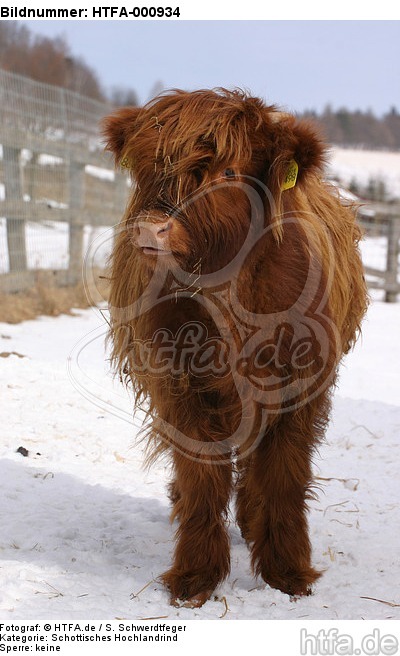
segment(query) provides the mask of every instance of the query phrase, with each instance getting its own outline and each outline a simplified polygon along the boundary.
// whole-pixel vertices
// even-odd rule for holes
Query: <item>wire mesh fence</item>
[[[99,131],[99,120],[111,110],[109,106],[65,89],[41,83],[4,71],[0,70],[0,291],[11,292],[19,291],[32,285],[39,270],[51,270],[58,284],[75,284],[80,277],[83,258],[92,240],[104,229],[117,223],[125,205],[128,190],[125,176],[114,171],[112,159],[104,150]],[[94,264],[103,265],[107,255],[107,247],[98,249]]]

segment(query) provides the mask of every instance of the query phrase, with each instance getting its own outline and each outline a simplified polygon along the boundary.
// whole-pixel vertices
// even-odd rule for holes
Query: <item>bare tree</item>
[[[64,87],[99,100],[105,100],[105,95],[95,72],[80,59],[72,56],[68,45],[65,39],[61,37],[53,39],[41,36],[35,36],[26,28],[13,21],[0,22],[0,67],[15,73],[30,77],[38,81]]]

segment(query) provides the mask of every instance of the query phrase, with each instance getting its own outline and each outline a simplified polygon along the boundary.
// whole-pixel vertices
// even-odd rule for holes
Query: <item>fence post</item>
[[[84,234],[84,226],[80,214],[83,205],[84,189],[84,180],[85,170],[84,165],[70,160],[69,167],[69,214],[70,218],[69,225],[69,261],[68,280],[69,284],[74,285],[78,283],[81,278],[82,273]]]
[[[7,241],[9,260],[9,268],[10,272],[21,271],[25,271],[27,267],[25,225],[25,220],[18,216],[19,212],[16,208],[7,218],[6,224],[7,228]],[[23,198],[21,181],[20,162],[20,150],[9,146],[3,146],[4,181],[5,185],[5,197],[8,202],[22,203]]]
[[[400,239],[400,216],[388,216],[388,244],[387,253],[386,276],[386,281],[387,288],[384,301],[389,302],[397,302],[397,296],[400,291],[399,283],[397,279],[398,271],[399,239]]]

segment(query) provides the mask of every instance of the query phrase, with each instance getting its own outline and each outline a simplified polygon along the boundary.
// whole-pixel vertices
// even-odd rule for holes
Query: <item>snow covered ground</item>
[[[326,570],[311,596],[292,603],[286,595],[270,588],[250,573],[248,552],[233,518],[229,527],[232,545],[232,572],[210,601],[197,610],[171,608],[166,592],[156,578],[170,565],[175,527],[169,524],[169,510],[165,487],[168,477],[167,465],[160,463],[147,472],[142,469],[142,448],[135,444],[136,427],[131,422],[131,404],[127,392],[110,378],[103,347],[104,319],[99,310],[78,311],[74,317],[43,318],[15,325],[0,324],[0,382],[1,386],[0,449],[1,532],[0,537],[0,619],[4,622],[53,619],[59,621],[162,617],[173,619],[308,619],[331,620],[360,619],[400,619],[398,536],[400,532],[400,483],[399,454],[400,407],[399,363],[400,359],[400,304],[372,303],[362,339],[345,361],[334,405],[333,420],[314,466],[321,488],[318,500],[311,503],[310,524],[315,566]],[[16,451],[20,446],[29,451],[27,458]]]
[[[338,178],[344,186],[348,186],[353,180],[363,188],[367,187],[370,180],[374,180],[383,182],[390,198],[400,198],[400,152],[383,151],[379,151],[364,149],[344,148],[336,146],[331,149],[330,154],[328,169],[329,174]]]

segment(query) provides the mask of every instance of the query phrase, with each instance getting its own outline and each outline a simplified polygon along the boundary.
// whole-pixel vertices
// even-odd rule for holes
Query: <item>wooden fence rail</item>
[[[400,249],[400,206],[397,204],[372,203],[366,207],[368,215],[361,213],[360,223],[364,228],[367,238],[375,236],[378,234],[386,240],[386,254],[384,268],[375,267],[365,264],[365,271],[369,288],[384,291],[384,300],[387,302],[396,302],[397,298],[400,293],[400,265],[399,261]]]

